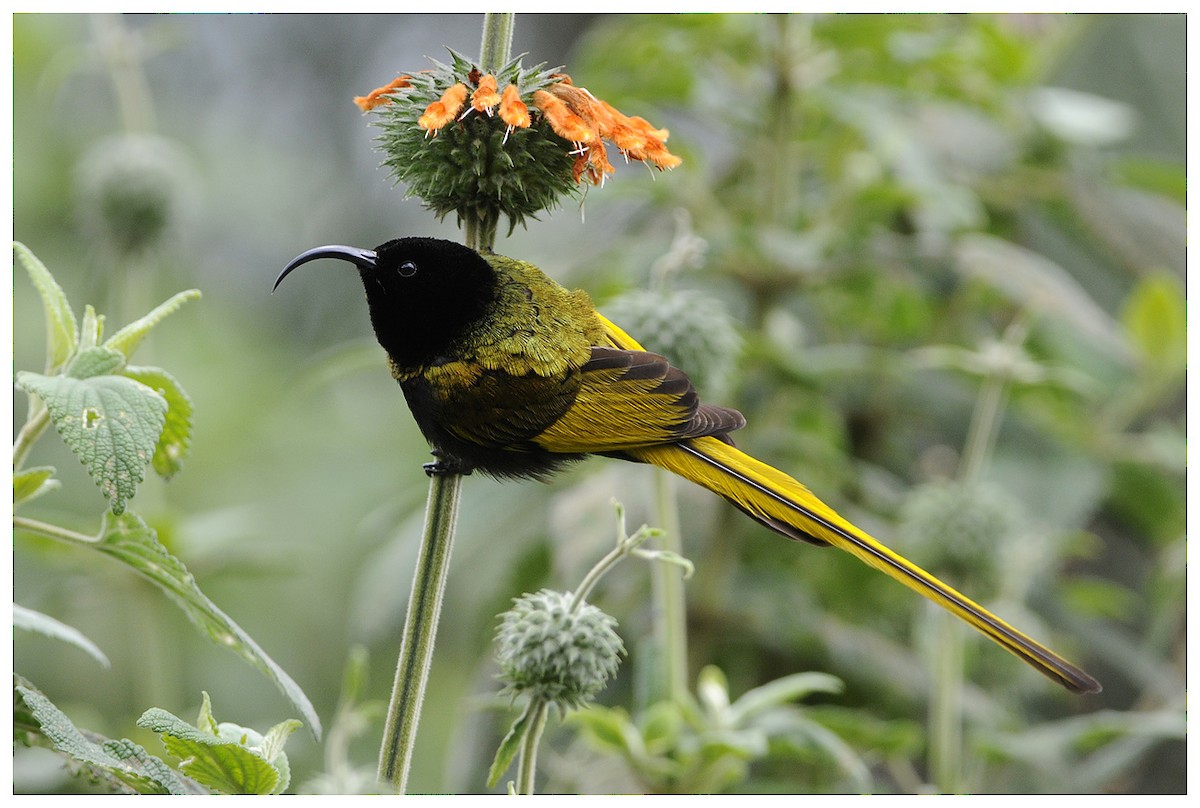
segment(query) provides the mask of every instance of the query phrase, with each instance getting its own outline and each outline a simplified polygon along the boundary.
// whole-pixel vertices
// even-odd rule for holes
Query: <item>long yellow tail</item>
[[[792,539],[818,540],[848,552],[952,612],[1032,666],[1074,692],[1095,693],[1102,689],[1097,680],[853,526],[793,478],[716,438],[704,437],[673,444],[626,450],[626,454],[673,472],[718,494],[770,528]]]

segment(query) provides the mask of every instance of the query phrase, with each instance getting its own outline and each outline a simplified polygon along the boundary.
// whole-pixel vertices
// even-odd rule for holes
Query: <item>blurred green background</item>
[[[499,240],[498,251],[535,262],[564,285],[580,287],[651,348],[688,350],[688,310],[658,324],[628,293],[659,283],[662,295],[696,294],[735,323],[741,351],[725,368],[695,368],[704,396],[748,415],[738,445],[795,475],[851,520],[956,583],[1103,680],[1101,696],[1071,697],[988,643],[968,641],[964,789],[980,792],[1184,792],[1184,346],[1185,32],[1184,16],[518,16],[513,51],[556,66],[620,109],[666,127],[684,166],[666,175],[622,163],[608,184]],[[393,185],[352,98],[453,50],[478,54],[479,15],[128,16],[17,15],[14,19],[14,232],[58,277],[78,314],[90,302],[115,329],[180,289],[199,287],[205,296],[160,325],[137,359],[169,369],[196,402],[192,456],[173,481],[146,480],[132,504],[217,603],[301,684],[330,728],[346,658],[356,644],[370,650],[369,700],[386,700],[422,519],[427,451],[372,339],[358,284],[349,273],[310,274],[270,295],[272,279],[295,253],[325,242],[371,247],[399,234],[456,235]],[[699,568],[688,585],[691,670],[719,664],[734,695],[794,671],[828,671],[847,685],[810,709],[864,763],[872,791],[921,790],[928,781],[926,721],[930,691],[926,605],[845,555],[781,541],[701,490],[681,489],[685,552]],[[507,719],[489,648],[497,614],[523,591],[572,588],[612,541],[611,497],[626,503],[631,527],[652,519],[649,470],[598,458],[543,486],[468,479],[411,789],[477,793]],[[206,689],[218,718],[264,729],[292,715],[285,700],[245,663],[203,640],[156,590],[110,563],[21,535],[14,545],[14,600],[81,629],[114,660],[107,671],[72,647],[23,632],[14,637],[15,666],[81,726],[162,749],[133,722],[152,705],[191,719]],[[956,475],[982,380],[1010,372],[996,448],[979,474],[1011,520],[1000,543],[971,544],[972,520],[921,513],[919,494]],[[863,790],[818,748],[774,744],[727,787],[744,792]],[[633,709],[650,609],[647,565],[626,562],[595,595],[618,620],[631,656],[602,701]],[[555,728],[545,747],[544,790],[629,791],[649,787],[569,729]],[[80,465],[50,432],[30,460],[56,466],[65,486],[22,512],[93,534],[105,502]],[[15,368],[41,370],[45,330],[36,293],[21,272],[14,279]],[[347,766],[301,732],[289,742],[294,790],[319,790]],[[13,763],[18,792],[79,789],[52,755],[18,749]],[[372,773],[382,724],[376,717],[351,743],[349,764]],[[1014,321],[1028,325],[1028,337],[1006,353],[1001,338]],[[128,229],[113,229],[112,204],[126,205]],[[25,396],[15,395],[15,429],[24,421]]]

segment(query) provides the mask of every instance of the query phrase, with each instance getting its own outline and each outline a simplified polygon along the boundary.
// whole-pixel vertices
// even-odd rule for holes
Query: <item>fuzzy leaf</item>
[[[22,371],[17,376],[17,386],[38,396],[44,401],[59,434],[84,465],[111,503],[112,513],[120,514],[142,480],[163,429],[167,407],[167,401],[153,390],[132,379],[118,376],[102,375],[79,378],[68,376],[46,376]],[[101,356],[88,351],[85,370],[94,369]]]
[[[169,554],[158,540],[156,534],[135,514],[130,513],[114,518],[106,516],[100,541],[91,546],[121,561],[164,591],[184,612],[200,630],[216,643],[231,649],[273,681],[299,712],[316,739],[321,736],[321,723],[310,701],[286,672],[265,653],[249,635],[200,591],[193,577],[179,560]]]
[[[92,347],[79,352],[71,364],[66,375],[78,379],[84,379],[117,373],[125,364],[125,357],[120,352],[103,347]]]
[[[105,317],[98,314],[89,303],[85,308],[79,336],[79,350],[85,350],[98,347],[104,329]]]
[[[53,748],[83,765],[90,774],[106,784],[115,791],[128,790],[145,794],[171,794],[180,795],[194,792],[162,760],[149,754],[140,746],[128,740],[116,741],[89,737],[72,723],[70,719],[42,694],[33,688],[17,683],[14,687],[14,694],[25,706],[37,725],[37,731],[49,741]],[[14,704],[14,714],[20,714],[19,705]]]
[[[124,327],[105,342],[104,347],[119,351],[128,359],[133,353],[151,329],[168,316],[178,310],[183,304],[201,297],[200,290],[191,289],[176,294],[144,316]]]
[[[831,675],[817,672],[803,672],[785,676],[747,691],[732,704],[733,725],[739,726],[771,709],[797,700],[813,693],[838,694],[844,690],[843,682]]]
[[[23,244],[15,242],[14,253],[29,275],[42,300],[47,326],[47,369],[51,372],[62,366],[74,352],[78,343],[77,324],[64,292],[43,263]]]
[[[226,794],[275,794],[281,782],[281,772],[257,752],[240,741],[247,740],[246,732],[232,739],[215,736],[197,729],[170,713],[159,708],[151,708],[138,719],[138,725],[158,733],[168,753],[180,759],[180,769],[185,775],[214,790]]]
[[[66,642],[78,648],[94,658],[105,668],[111,667],[109,660],[97,645],[76,629],[40,612],[13,604],[12,611],[13,627],[41,634],[48,637]]]
[[[54,476],[56,468],[48,466],[42,466],[23,470],[13,475],[13,507],[60,488],[61,484]]]
[[[487,788],[493,788],[511,765],[513,760],[517,754],[524,739],[530,719],[530,708],[527,708],[516,720],[500,744],[488,773],[487,780]]]
[[[189,450],[194,407],[192,401],[175,378],[162,369],[150,367],[126,367],[122,374],[154,390],[165,399],[168,405],[163,429],[155,449],[151,463],[155,472],[167,480],[181,470],[183,462]]]

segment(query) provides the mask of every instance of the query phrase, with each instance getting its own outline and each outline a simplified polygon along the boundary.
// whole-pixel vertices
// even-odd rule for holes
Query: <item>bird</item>
[[[688,376],[599,313],[585,291],[566,289],[533,264],[443,239],[416,236],[393,239],[371,250],[334,244],[306,250],[289,262],[276,279],[274,289],[298,267],[322,259],[336,259],[356,267],[365,292],[371,325],[415,420],[436,459],[425,467],[429,474],[467,474],[476,471],[501,479],[546,479],[566,465],[594,454],[655,465],[712,491],[767,528],[793,540],[840,548],[951,612],[1043,674],[1075,693],[1098,693],[1102,687],[1095,678],[856,527],[792,477],[738,449],[729,435],[747,423],[739,410],[702,403]]]

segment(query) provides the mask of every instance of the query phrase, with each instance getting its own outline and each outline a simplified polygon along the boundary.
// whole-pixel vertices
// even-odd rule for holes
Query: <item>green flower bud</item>
[[[624,647],[615,630],[616,620],[591,605],[583,602],[575,611],[571,609],[573,595],[544,589],[537,593],[524,595],[514,600],[514,606],[502,615],[497,634],[497,658],[501,668],[500,678],[507,684],[506,691],[516,695],[525,694],[557,704],[562,709],[583,706],[615,675]]]
[[[920,558],[924,564],[952,579],[958,585],[970,587],[975,595],[984,596],[994,594],[1007,544],[1022,522],[1020,503],[998,486],[985,483],[968,484],[955,481],[940,481],[923,485],[913,490],[901,507],[898,538],[908,552]]]
[[[155,135],[129,134],[114,137],[98,142],[85,153],[77,168],[78,208],[86,233],[122,255],[135,254],[159,244],[179,220],[188,190],[188,163],[181,150],[172,141]]]
[[[698,390],[708,395],[719,395],[728,383],[741,347],[741,340],[732,319],[719,300],[691,290],[668,290],[664,291],[636,290],[622,295],[603,306],[606,316],[624,330],[633,335],[649,350],[663,355],[689,376]]]

